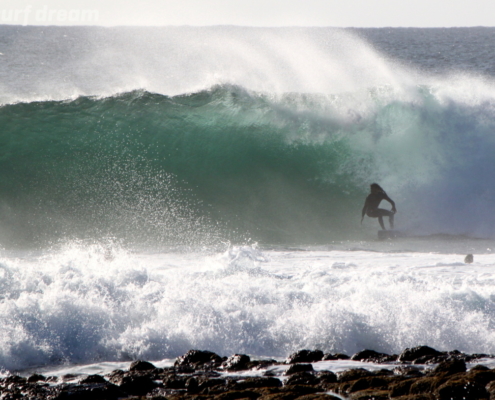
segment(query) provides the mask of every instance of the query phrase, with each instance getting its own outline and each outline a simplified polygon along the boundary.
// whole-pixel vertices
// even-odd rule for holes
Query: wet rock
[[[381,388],[388,385],[388,383],[385,379],[378,377],[365,377],[357,380],[351,385],[348,391],[351,393],[368,389],[373,388]]]
[[[286,370],[285,375],[291,375],[300,372],[310,372],[314,371],[313,366],[310,364],[293,364]]]
[[[184,355],[177,358],[173,366],[180,367],[186,367],[194,369],[200,369],[205,367],[216,367],[220,366],[223,361],[221,357],[214,353],[209,351],[194,350],[190,350]]]
[[[495,381],[495,370],[491,370],[486,367],[482,366],[475,366],[466,375],[469,380],[478,384],[484,387],[490,383]]]
[[[198,381],[198,391],[203,394],[221,393],[227,391],[227,382],[225,379],[204,377]]]
[[[412,384],[417,380],[414,379],[407,379],[402,381],[394,383],[395,384],[390,385],[390,397],[393,398],[408,395],[410,392],[410,388]]]
[[[398,356],[398,361],[403,362],[412,362],[420,358],[424,358],[428,359],[433,357],[440,356],[442,353],[430,347],[426,346],[420,346],[412,348],[407,348]]]
[[[149,376],[133,375],[129,375],[125,374],[122,376],[118,376],[114,378],[111,378],[111,382],[115,384],[120,387],[123,391],[132,395],[142,396],[148,393],[156,387],[155,383]]]
[[[42,375],[38,374],[32,374],[27,380],[28,383],[35,383],[41,381],[46,381],[46,377]]]
[[[387,400],[389,399],[388,395],[388,391],[370,390],[367,390],[363,391],[350,394],[349,399],[352,400]]]
[[[356,368],[358,369],[352,369],[341,372],[337,374],[338,380],[340,382],[346,382],[356,380],[364,377],[368,377],[373,375],[373,373],[365,369],[361,368]]]
[[[234,388],[237,390],[243,390],[256,388],[277,387],[281,387],[282,383],[279,379],[272,377],[252,377],[239,381],[234,384]]]
[[[325,353],[322,359],[323,361],[334,360],[343,360],[350,359],[349,355],[338,353],[335,354]]]
[[[86,377],[80,380],[79,384],[92,384],[107,383],[107,382],[103,376],[95,374],[93,375],[89,375]]]
[[[69,384],[61,387],[59,393],[52,398],[52,400],[116,400],[121,397],[125,397],[125,393],[114,385],[107,382],[104,384],[93,384],[83,385]]]
[[[241,390],[243,391],[231,391],[216,395],[214,400],[228,400],[249,399],[254,399],[252,400],[259,398],[260,396],[259,394],[253,391],[245,390]]]
[[[222,368],[228,371],[237,371],[249,369],[250,357],[246,355],[242,354],[235,354],[222,363]]]
[[[450,360],[444,361],[440,363],[434,368],[433,373],[436,374],[445,374],[450,375],[462,372],[466,372],[466,364],[464,361],[460,360],[452,359],[454,360]]]
[[[287,385],[307,385],[309,386],[318,385],[320,381],[319,380],[316,376],[308,372],[299,372],[290,376],[285,383]]]
[[[424,375],[419,368],[412,366],[406,365],[402,365],[396,367],[392,370],[394,374],[400,376],[415,377],[419,377],[424,376]]]
[[[321,371],[316,374],[316,376],[319,381],[320,386],[324,388],[328,388],[332,387],[333,384],[337,382],[337,375],[334,373],[330,371]]]
[[[301,350],[292,354],[287,358],[286,362],[287,364],[302,363],[308,363],[322,361],[324,353],[320,350],[313,350],[315,351],[307,350]]]
[[[489,394],[487,390],[482,386],[464,379],[463,380],[449,381],[444,384],[438,388],[436,396],[438,400],[476,400],[489,399]]]
[[[357,361],[370,362],[374,362],[379,363],[396,361],[398,356],[396,355],[389,355],[384,353],[380,353],[372,350],[364,350],[354,354],[351,358],[351,360]]]
[[[169,375],[171,376],[166,376],[163,380],[163,387],[167,389],[186,389],[186,383],[188,379],[187,377],[181,376]]]
[[[130,364],[129,371],[148,371],[156,369],[154,365],[149,362],[140,360],[136,360],[138,361],[135,361]]]

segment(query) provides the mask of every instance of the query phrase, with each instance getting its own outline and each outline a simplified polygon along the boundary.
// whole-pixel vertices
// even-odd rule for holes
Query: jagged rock
[[[364,377],[357,380],[350,386],[349,391],[351,393],[368,389],[374,389],[383,387],[388,385],[388,383],[385,379],[378,377]]]
[[[444,361],[440,363],[434,368],[433,373],[435,374],[439,374],[443,373],[444,374],[450,375],[461,372],[466,372],[466,365],[465,361],[453,359],[455,360],[450,360]]]
[[[460,379],[462,380],[449,381],[439,387],[437,391],[437,396],[436,396],[438,400],[481,400],[486,399],[488,400],[490,396],[488,392],[484,387],[477,384],[473,382],[470,382],[464,379]]]
[[[275,387],[281,387],[282,383],[279,379],[272,377],[252,377],[239,381],[234,384],[234,388],[237,390],[243,390],[256,388]]]
[[[260,396],[259,394],[253,391],[245,390],[241,390],[243,391],[231,391],[215,395],[215,400],[230,400],[247,399],[251,399],[253,400],[259,398]]]
[[[186,380],[185,387],[188,393],[191,394],[195,394],[199,392],[199,384],[196,378],[192,377]]]
[[[149,362],[140,360],[139,360],[132,362],[129,368],[129,371],[148,371],[156,369],[154,365]]]
[[[173,376],[166,376],[163,380],[163,384],[164,388],[171,389],[186,389],[186,383],[188,378],[186,377],[181,376],[177,376],[171,375]]]
[[[424,375],[419,368],[407,365],[403,365],[395,367],[392,371],[395,374],[399,376],[418,377],[424,376]]]
[[[417,380],[415,379],[407,379],[390,385],[390,397],[393,398],[406,395],[409,394],[411,385]]]
[[[367,362],[374,362],[378,363],[385,362],[391,362],[397,360],[397,355],[389,355],[384,353],[380,353],[373,350],[364,350],[354,354],[351,358],[351,360]]]
[[[35,383],[41,381],[46,381],[46,377],[42,375],[38,374],[32,374],[27,380],[28,383]]]
[[[320,381],[320,385],[327,386],[329,385],[337,382],[337,375],[334,373],[330,371],[319,371],[316,376],[319,380]]]
[[[287,364],[302,363],[306,363],[317,362],[322,360],[324,353],[320,350],[313,350],[315,351],[307,350],[301,350],[292,354],[287,358],[286,362]]]
[[[430,347],[426,346],[419,346],[412,348],[407,348],[398,356],[398,361],[403,362],[412,362],[420,358],[427,357],[433,358],[442,354],[442,353]]]
[[[490,383],[495,381],[495,370],[491,370],[484,366],[479,365],[474,367],[468,372],[467,377],[470,381],[474,382],[484,387]]]
[[[124,374],[123,376],[116,376],[115,378],[111,378],[111,382],[117,385],[124,391],[132,395],[142,396],[148,393],[156,387],[156,385],[152,379],[148,376],[136,375],[128,375]]]
[[[314,375],[308,372],[299,372],[290,376],[285,383],[285,385],[306,385],[310,386],[319,384],[319,379]]]
[[[227,382],[225,379],[204,377],[198,381],[198,391],[203,394],[210,394],[210,392],[223,392],[227,391]]]
[[[223,359],[215,353],[208,351],[194,350],[190,350],[184,355],[177,358],[174,364],[177,367],[187,367],[191,368],[196,369],[202,368],[206,366],[218,366],[222,363]]]
[[[367,390],[363,391],[354,393],[351,393],[349,397],[350,400],[389,400],[388,391],[374,390]]]
[[[107,381],[100,375],[95,374],[93,375],[89,375],[86,377],[80,380],[79,384],[90,384],[107,383]]]
[[[116,400],[121,397],[125,397],[125,393],[113,384],[106,382],[107,383],[82,385],[70,384],[66,385],[60,388],[60,392],[51,399],[53,400],[89,400],[87,399],[96,400]]]
[[[242,354],[235,354],[222,363],[222,368],[228,371],[237,371],[249,369],[250,357],[246,355]]]
[[[346,382],[356,380],[360,378],[372,376],[374,374],[373,373],[365,369],[361,368],[356,368],[358,369],[352,369],[341,372],[337,374],[338,380],[340,382]]]
[[[285,375],[291,375],[300,372],[310,372],[314,371],[313,366],[310,364],[293,364],[286,370]]]

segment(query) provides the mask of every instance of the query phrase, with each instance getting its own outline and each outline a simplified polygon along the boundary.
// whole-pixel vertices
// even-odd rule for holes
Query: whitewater
[[[364,349],[396,354],[408,347],[427,345],[442,351],[495,354],[495,263],[494,255],[495,223],[495,71],[490,44],[493,28],[425,29],[368,29],[201,27],[129,28],[0,26],[0,373],[47,371],[53,373],[101,371],[142,358],[164,366],[191,349],[211,350],[224,357],[237,353],[281,359],[300,349],[320,349],[326,352],[351,354]],[[378,221],[367,218],[360,224],[362,206],[371,182],[378,182],[397,204],[396,226],[403,236],[392,240],[377,240]],[[475,255],[473,264],[464,264],[466,253]]]

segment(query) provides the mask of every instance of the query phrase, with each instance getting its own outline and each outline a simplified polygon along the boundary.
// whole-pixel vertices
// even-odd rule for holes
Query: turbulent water
[[[279,357],[303,347],[352,352],[366,347],[391,352],[421,344],[473,352],[495,352],[495,342],[490,330],[494,322],[492,246],[495,235],[495,73],[492,46],[495,28],[432,29],[213,28],[104,28],[0,27],[0,32],[0,243],[2,247],[0,270],[0,367],[11,370],[46,365],[174,357],[194,346],[227,354],[243,352]],[[396,226],[406,236],[396,241],[376,242],[377,220],[366,219],[360,226],[361,209],[371,182],[379,182],[397,204]],[[462,265],[462,252],[485,253],[472,270]]]

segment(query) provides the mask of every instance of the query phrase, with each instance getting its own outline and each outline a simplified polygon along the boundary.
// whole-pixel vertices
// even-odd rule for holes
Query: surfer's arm
[[[385,195],[384,200],[388,201],[392,206],[392,210],[390,210],[394,213],[398,212],[397,211],[395,204],[395,202],[391,199],[387,196],[389,195]]]
[[[366,201],[362,210],[362,214],[361,223],[363,222],[364,216],[365,216],[368,205],[367,203],[369,202]]]

